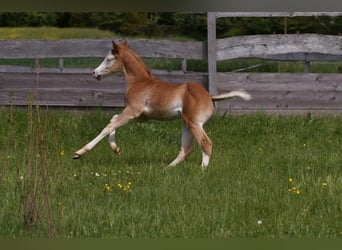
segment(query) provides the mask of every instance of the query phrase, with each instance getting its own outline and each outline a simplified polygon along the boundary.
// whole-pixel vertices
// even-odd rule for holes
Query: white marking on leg
[[[178,155],[175,160],[174,160],[168,165],[171,166],[175,166],[179,163],[184,160],[185,156],[184,150],[182,147]]]
[[[110,133],[108,141],[112,149],[115,153],[119,155],[121,153],[121,149],[117,146],[116,142],[115,137],[116,130],[115,129]],[[115,123],[118,117],[118,115],[114,115],[111,119],[110,121],[111,123]]]
[[[77,151],[75,153],[73,157],[75,159],[79,158],[80,157],[85,153],[89,151],[99,142],[112,131],[111,130],[109,127],[107,127],[103,129],[99,135],[90,142],[83,147]]]
[[[205,131],[203,130],[203,126],[204,122],[200,122],[198,123],[194,123],[190,124],[191,131],[194,137],[197,141],[200,147],[201,147],[202,155],[202,161],[201,165],[203,170],[205,170],[207,167],[209,163],[211,153],[212,149],[212,143],[210,139],[207,135]]]
[[[112,149],[116,154],[120,154],[121,152],[120,148],[117,145],[115,140],[115,136],[116,130],[115,130],[110,133],[108,141]]]
[[[118,145],[116,145],[115,136],[116,130],[113,130],[109,135],[108,142],[113,149]]]
[[[116,118],[117,120],[118,115],[117,114],[113,116],[110,121],[111,123],[115,122]]]
[[[111,133],[115,131],[115,129],[124,125],[134,118],[129,112],[127,108],[123,111],[123,113],[122,114],[113,116],[110,123],[105,127],[97,137],[80,149],[74,154],[73,158],[76,159],[80,158],[83,154],[89,151],[106,136]],[[114,151],[119,154],[120,150],[116,145],[114,141],[115,146],[116,146]]]
[[[175,160],[174,160],[168,165],[170,166],[174,166],[181,162],[190,154],[192,149],[193,137],[191,133],[184,123],[182,126],[182,144],[181,149],[178,155]]]
[[[209,164],[210,157],[206,154],[207,153],[202,152],[202,163],[201,165],[203,170],[205,170]]]

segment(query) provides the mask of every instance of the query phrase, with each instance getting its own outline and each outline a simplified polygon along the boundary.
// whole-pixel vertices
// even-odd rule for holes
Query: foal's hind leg
[[[201,165],[203,169],[204,171],[207,167],[208,166],[212,151],[212,142],[208,136],[207,135],[202,126],[202,124],[198,124],[193,122],[188,123],[189,129],[197,141],[200,146],[202,153],[202,163]]]
[[[109,135],[109,137],[108,141],[112,149],[115,153],[119,155],[121,154],[121,150],[117,145],[115,139],[115,134],[116,130],[112,131]]]
[[[174,160],[168,165],[170,166],[174,166],[181,162],[191,153],[192,149],[193,137],[191,133],[185,124],[183,122],[182,129],[182,138],[181,149],[178,155],[175,160]]]
[[[112,149],[116,154],[120,155],[121,151],[121,149],[117,146],[116,142],[115,137],[116,130],[114,129],[109,135],[108,143],[109,143]],[[111,118],[111,122],[114,122],[116,118],[117,120],[118,115],[114,115],[112,119]]]

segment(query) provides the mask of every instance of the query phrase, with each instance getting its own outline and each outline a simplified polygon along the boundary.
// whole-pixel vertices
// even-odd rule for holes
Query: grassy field
[[[111,113],[95,110],[76,114],[68,111],[45,110],[29,107],[28,109],[0,108],[0,236],[13,238],[22,237],[83,238],[87,237],[110,238],[255,238],[342,238],[342,153],[342,117],[268,117],[261,113],[248,116],[215,116],[205,127],[214,144],[213,156],[208,171],[203,172],[200,167],[201,156],[197,146],[186,162],[173,169],[166,169],[167,164],[177,155],[180,145],[180,121],[164,122],[133,123],[117,131],[117,141],[124,151],[120,157],[112,153],[105,140],[78,161],[70,160],[73,152],[90,140],[102,129],[111,117]]]

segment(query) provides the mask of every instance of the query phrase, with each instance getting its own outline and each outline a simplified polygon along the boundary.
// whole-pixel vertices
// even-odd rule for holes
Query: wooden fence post
[[[185,57],[182,61],[182,69],[183,73],[186,73],[187,71],[187,60]]]
[[[207,15],[207,33],[208,39],[207,37],[208,43],[207,45],[208,49],[208,89],[210,94],[215,95],[217,94],[216,75],[217,71],[216,60],[216,13],[214,12],[208,12]]]
[[[40,68],[39,59],[40,58],[36,57],[34,59],[34,68],[36,69]]]
[[[59,58],[59,68],[62,73],[64,69],[64,58],[60,57]]]
[[[304,67],[305,73],[310,73],[310,61],[306,61],[308,60],[304,61]]]

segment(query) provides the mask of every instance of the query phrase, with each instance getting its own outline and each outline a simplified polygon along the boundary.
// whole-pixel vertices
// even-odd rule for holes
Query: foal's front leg
[[[73,159],[77,159],[81,157],[84,154],[89,151],[106,136],[110,133],[109,140],[110,146],[111,146],[115,153],[119,154],[120,152],[120,148],[116,145],[115,140],[115,129],[122,126],[126,124],[134,118],[134,116],[124,113],[123,113],[119,115],[114,115],[109,124],[103,129],[99,135],[90,142],[74,153],[76,154],[73,155]]]

